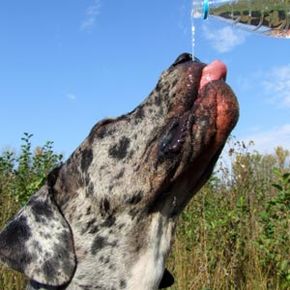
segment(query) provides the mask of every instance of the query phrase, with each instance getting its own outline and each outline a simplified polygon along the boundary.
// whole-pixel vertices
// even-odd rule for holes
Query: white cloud
[[[258,152],[267,153],[271,153],[277,146],[281,146],[285,148],[286,149],[290,149],[290,122],[289,124],[285,124],[280,127],[272,128],[271,130],[265,131],[260,131],[250,135],[240,138],[242,140],[246,143],[250,141],[253,141],[255,145],[254,144],[253,149],[260,151]]]
[[[82,22],[80,27],[82,31],[91,31],[94,26],[95,26],[97,17],[100,13],[101,5],[101,1],[99,0],[94,0],[92,4],[87,8],[84,19]]]
[[[288,109],[290,108],[290,64],[285,64],[285,65],[269,68],[265,68],[262,70],[258,70],[252,73],[249,73],[245,76],[239,76],[237,79],[238,86],[241,90],[249,92],[250,91],[254,91],[256,96],[262,98],[269,104],[277,108]]]
[[[224,53],[229,51],[241,44],[245,42],[246,36],[245,32],[242,31],[237,29],[230,26],[227,26],[220,29],[210,30],[205,24],[203,27],[203,31],[205,36],[207,40],[209,40],[214,49],[218,51],[220,53]]]
[[[262,82],[266,96],[271,102],[281,107],[290,107],[290,64],[274,68],[268,73],[267,73],[265,78]]]

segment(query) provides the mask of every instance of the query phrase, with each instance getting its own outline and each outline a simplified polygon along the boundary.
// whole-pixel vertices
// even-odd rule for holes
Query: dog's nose
[[[172,67],[173,67],[182,63],[190,61],[201,62],[198,58],[194,57],[194,61],[192,58],[192,54],[188,53],[182,53],[182,54],[178,56],[178,57],[174,62],[172,65]]]
[[[174,62],[172,65],[172,66],[176,66],[176,65],[189,61],[193,60],[192,59],[192,55],[188,53],[182,53],[182,54],[178,56],[178,57]]]

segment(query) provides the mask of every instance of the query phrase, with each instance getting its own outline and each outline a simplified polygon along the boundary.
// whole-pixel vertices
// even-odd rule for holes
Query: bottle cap
[[[209,1],[207,0],[196,0],[198,1],[193,1],[193,8],[192,15],[194,18],[198,18],[207,19],[209,11]]]
[[[209,10],[209,2],[208,0],[204,0],[203,3],[203,19],[207,19]]]

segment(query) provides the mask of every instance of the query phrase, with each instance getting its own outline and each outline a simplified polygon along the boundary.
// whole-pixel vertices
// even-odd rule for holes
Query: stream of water
[[[193,5],[195,4],[192,4],[191,17],[190,15],[191,19],[191,49],[192,57],[193,61],[195,57],[195,37],[196,31],[194,16],[194,12]]]

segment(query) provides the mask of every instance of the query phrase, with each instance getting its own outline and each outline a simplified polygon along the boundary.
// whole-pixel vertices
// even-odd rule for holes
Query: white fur
[[[132,277],[128,282],[128,287],[125,289],[132,290],[153,290],[158,289],[159,284],[163,274],[165,265],[164,264],[167,256],[170,249],[172,237],[174,230],[174,222],[170,219],[161,215],[159,212],[153,215],[150,231],[148,235],[148,246],[140,257],[132,267],[131,269],[130,276]]]

